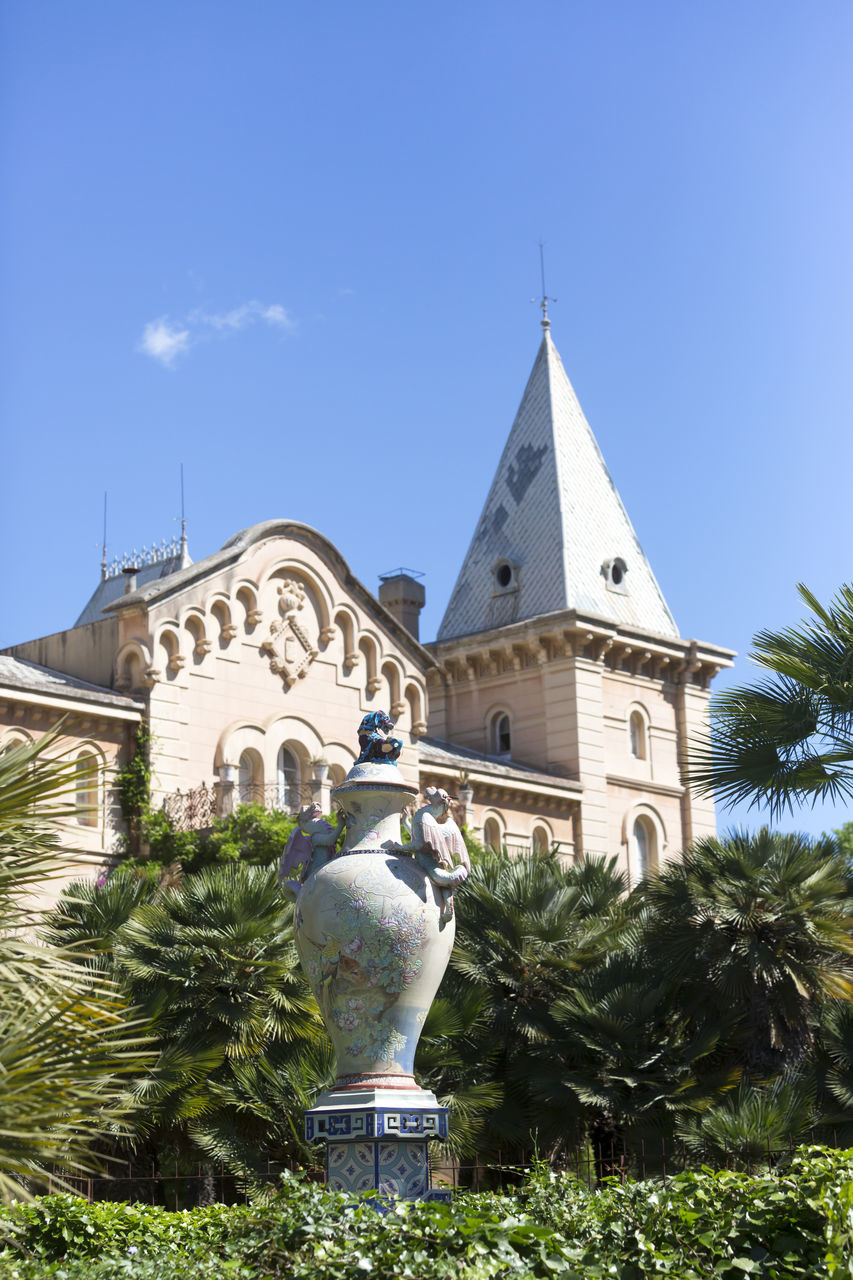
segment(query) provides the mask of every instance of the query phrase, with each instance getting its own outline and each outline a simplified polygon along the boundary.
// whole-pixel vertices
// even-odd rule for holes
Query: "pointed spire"
[[[184,472],[183,463],[180,463],[181,502],[181,528],[180,549],[179,568],[183,569],[192,563],[188,551],[188,545],[186,529],[184,494]]]
[[[569,608],[635,626],[654,633],[675,636],[679,633],[633,528],[551,338],[543,286],[543,336],[528,383],[473,538],[439,630],[440,641]]]

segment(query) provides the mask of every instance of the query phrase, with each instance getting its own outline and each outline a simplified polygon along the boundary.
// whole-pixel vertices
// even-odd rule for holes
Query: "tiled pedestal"
[[[327,1145],[327,1184],[330,1189],[352,1193],[376,1190],[384,1195],[405,1199],[445,1199],[445,1192],[430,1190],[429,1138],[445,1138],[447,1133],[447,1110],[439,1105],[434,1095],[413,1084],[411,1088],[399,1089],[372,1088],[334,1090],[320,1097],[316,1106],[305,1114],[305,1133],[308,1140],[324,1140]]]

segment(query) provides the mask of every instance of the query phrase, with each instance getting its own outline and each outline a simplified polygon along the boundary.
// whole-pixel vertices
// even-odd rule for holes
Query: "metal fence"
[[[313,789],[308,781],[297,785],[290,782],[286,786],[281,784],[247,785],[236,784],[233,789],[233,806],[252,804],[269,811],[277,810],[291,814],[296,814],[302,806],[311,802]]]
[[[220,1163],[198,1163],[192,1168],[175,1161],[172,1168],[169,1163],[141,1165],[137,1163],[110,1160],[108,1170],[100,1174],[88,1176],[64,1172],[60,1167],[54,1167],[48,1191],[69,1191],[89,1201],[113,1201],[157,1205],[177,1211],[215,1203],[229,1204],[248,1203],[247,1178],[235,1174]],[[263,1181],[274,1184],[285,1171],[295,1172],[300,1167],[293,1163],[267,1161],[266,1170],[259,1173],[253,1171],[252,1182]],[[323,1171],[318,1168],[303,1170],[309,1178],[319,1183],[323,1181]]]
[[[200,786],[183,792],[179,790],[161,797],[161,807],[170,819],[175,830],[180,831],[201,830],[212,826],[214,819],[220,815],[221,805],[218,789],[214,787],[207,787],[203,782]]]
[[[257,805],[265,810],[295,814],[312,800],[311,783],[283,786],[278,784],[258,785],[232,785],[226,788],[217,785],[209,786],[203,783],[195,788],[163,794],[156,798],[177,831],[203,830],[211,827],[216,818],[226,816],[242,805]]]
[[[308,1167],[292,1162],[267,1160],[265,1168],[240,1175],[221,1164],[151,1164],[144,1166],[132,1162],[110,1161],[109,1171],[96,1176],[79,1176],[54,1168],[51,1190],[69,1190],[87,1200],[141,1202],[176,1210],[214,1203],[249,1203],[249,1185],[275,1184],[285,1171],[302,1172],[309,1180],[321,1184],[325,1178],[320,1164]],[[550,1166],[556,1171],[566,1173],[591,1190],[607,1179],[616,1178],[621,1181],[653,1179],[666,1180],[688,1170],[723,1169],[783,1170],[799,1144],[839,1147],[836,1130],[815,1129],[793,1141],[756,1146],[748,1157],[743,1152],[707,1145],[700,1147],[660,1140],[589,1142],[563,1154]],[[531,1159],[498,1152],[496,1157],[475,1156],[466,1160],[443,1158],[437,1152],[431,1160],[432,1184],[454,1190],[507,1191],[520,1185],[536,1166]]]
[[[591,1190],[606,1180],[615,1178],[621,1181],[654,1179],[665,1180],[690,1170],[759,1169],[772,1172],[784,1168],[799,1145],[816,1145],[839,1148],[838,1130],[821,1127],[785,1141],[768,1141],[747,1151],[708,1143],[695,1144],[663,1139],[641,1139],[634,1141],[614,1137],[607,1141],[589,1141],[563,1152],[548,1165],[555,1171],[568,1174]],[[470,1162],[432,1160],[431,1165],[433,1182],[457,1189],[484,1190],[504,1190],[519,1185],[538,1165],[529,1158],[518,1161],[499,1152],[496,1161],[476,1157]]]

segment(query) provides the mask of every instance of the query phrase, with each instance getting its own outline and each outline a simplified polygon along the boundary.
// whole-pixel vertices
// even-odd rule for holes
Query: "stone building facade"
[[[184,543],[103,573],[101,583],[73,628],[8,648],[0,658],[0,748],[23,734],[38,736],[63,712],[73,749],[97,754],[109,770],[126,756],[135,726],[144,717],[152,730],[155,798],[198,826],[246,799],[294,810],[313,796],[328,810],[330,789],[351,765],[354,728],[367,710],[390,710],[405,745],[400,764],[410,780],[443,786],[459,798],[460,815],[485,842],[520,851],[556,847],[567,857],[617,854],[633,882],[696,837],[714,830],[713,805],[690,795],[680,776],[689,739],[706,724],[709,682],[732,657],[729,651],[680,637],[553,345],[546,318],[541,346],[496,475],[435,642],[417,639],[424,587],[403,571],[384,580],[376,596],[354,577],[339,551],[319,531],[295,522],[274,519],[243,530],[212,555],[192,564]],[[69,833],[93,863],[109,856],[118,823],[105,785],[94,824]]]

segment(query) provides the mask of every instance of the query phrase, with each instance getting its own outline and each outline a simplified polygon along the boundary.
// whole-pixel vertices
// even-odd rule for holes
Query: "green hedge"
[[[853,1152],[802,1149],[783,1170],[761,1176],[706,1170],[681,1175],[666,1182],[613,1183],[590,1192],[570,1176],[538,1171],[513,1195],[458,1193],[452,1205],[394,1205],[379,1212],[368,1203],[356,1204],[295,1177],[285,1177],[279,1190],[253,1206],[218,1206],[176,1213],[150,1206],[87,1202],[67,1195],[50,1196],[9,1211],[5,1247],[0,1256],[0,1280],[220,1280],[363,1280],[366,1275],[416,1280],[502,1280],[553,1277],[557,1280],[631,1280],[664,1275],[684,1280],[810,1277],[853,1278]]]

